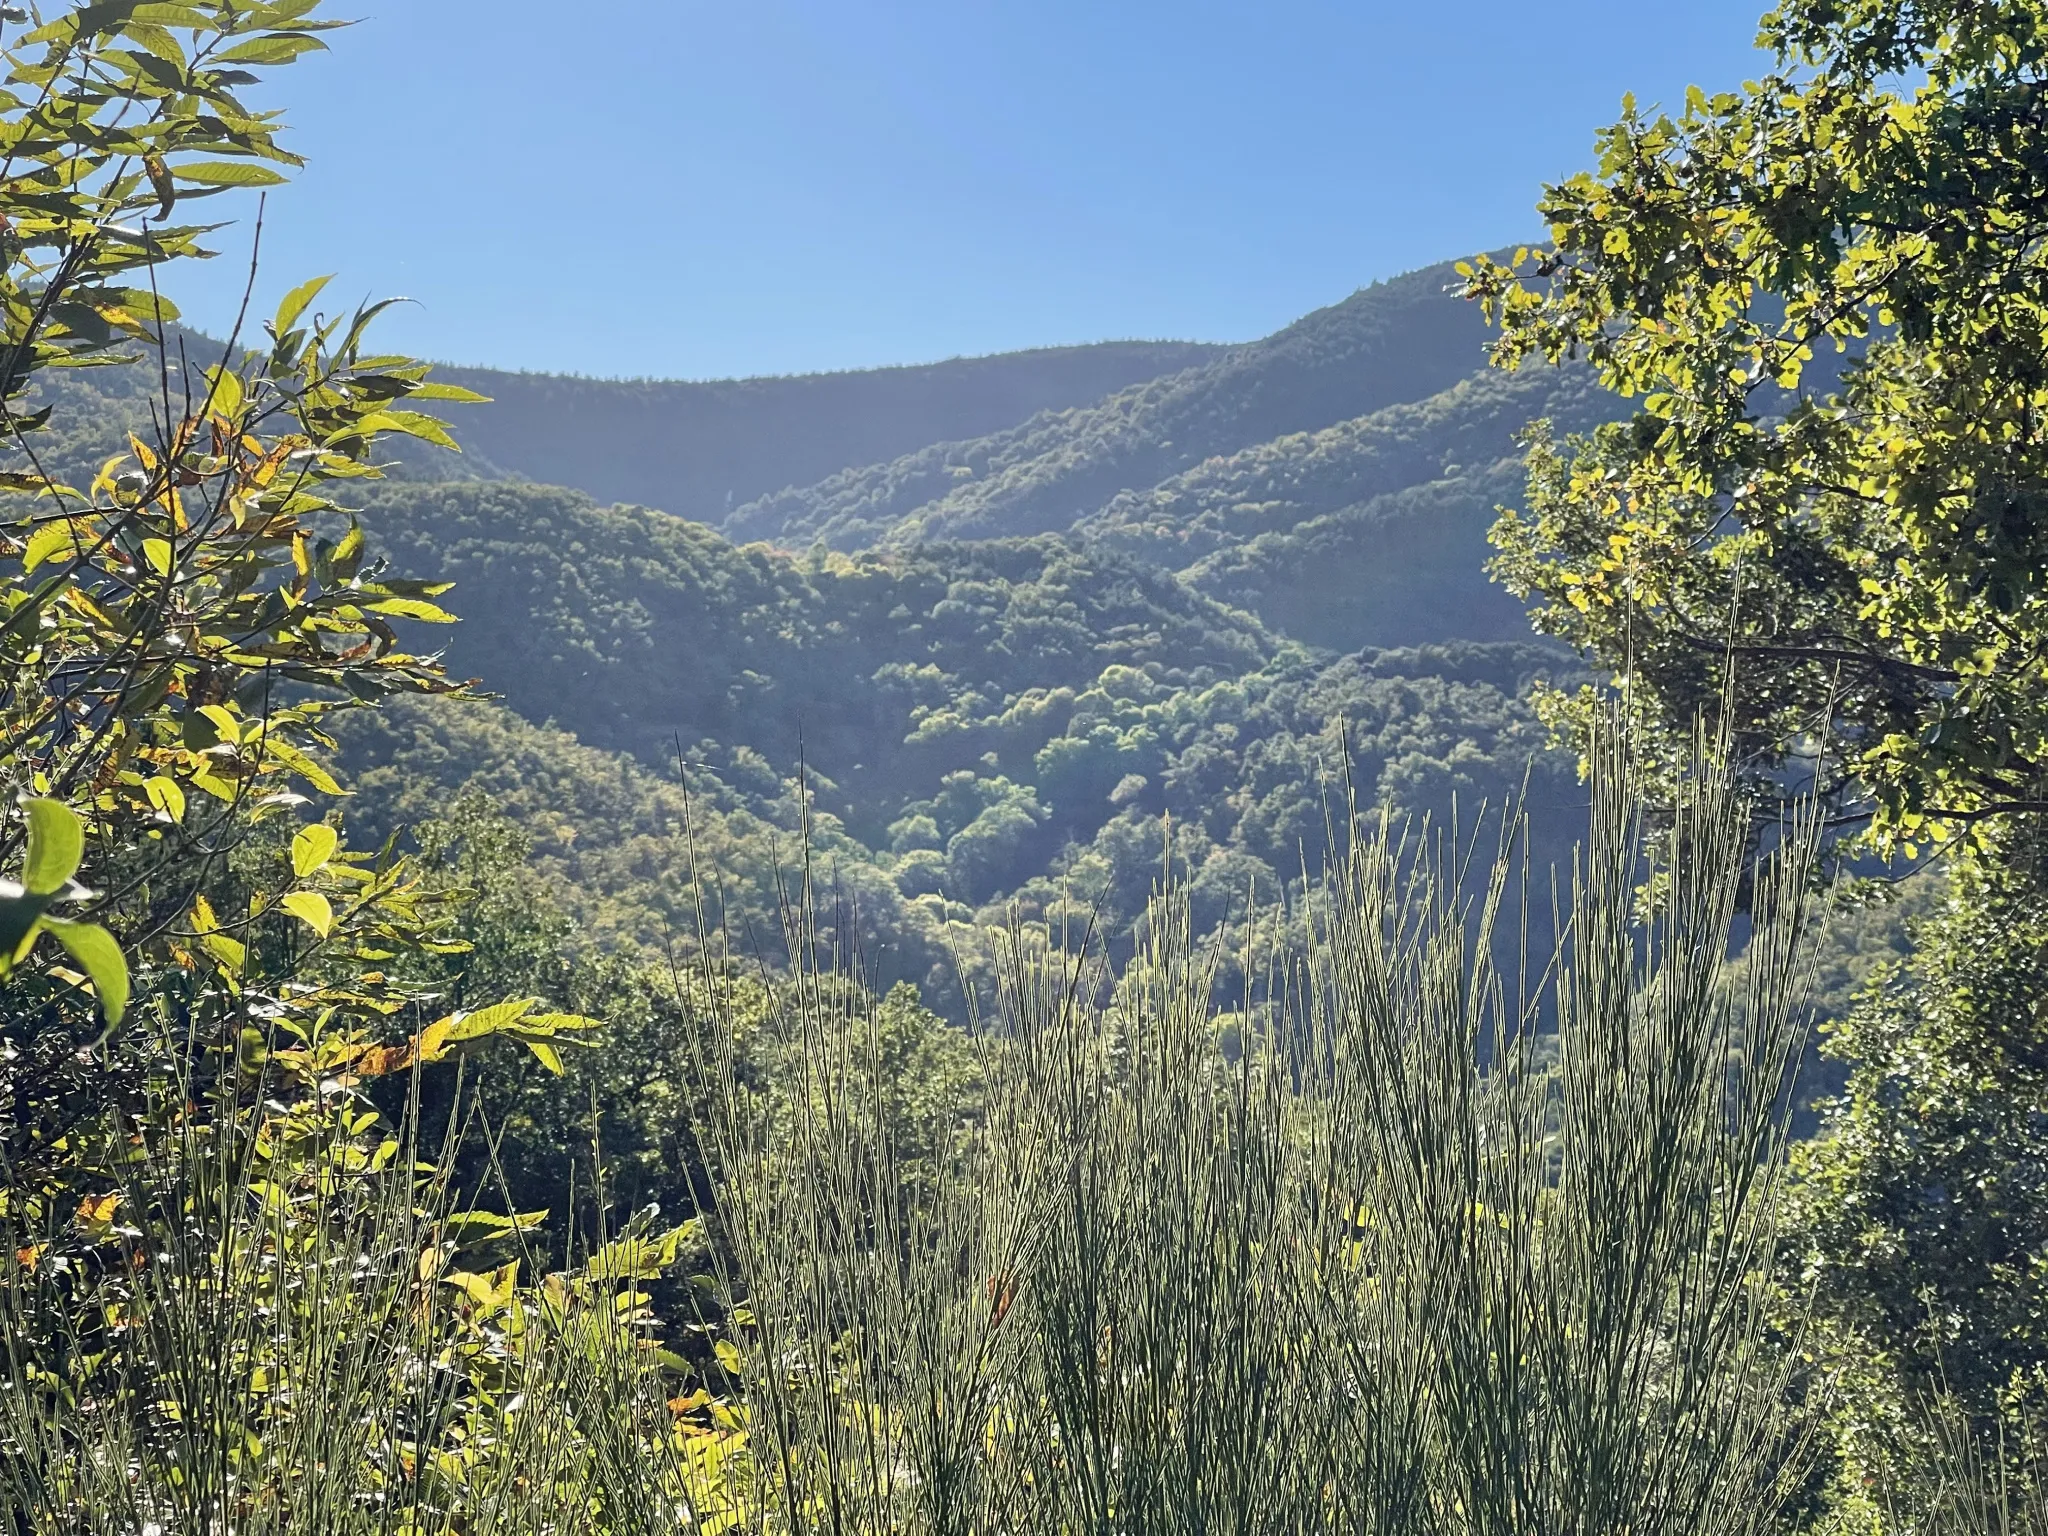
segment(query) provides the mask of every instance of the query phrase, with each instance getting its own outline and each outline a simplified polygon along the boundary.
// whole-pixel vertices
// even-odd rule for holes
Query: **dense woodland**
[[[2048,857],[2048,441],[2041,205],[2048,6],[1791,0],[1763,20],[1770,79],[1603,130],[1595,170],[1540,194],[1550,241],[1385,280],[1250,344],[1113,343],[816,378],[635,384],[427,365],[375,351],[375,309],[334,313],[317,280],[232,338],[184,330],[167,295],[209,235],[206,198],[287,180],[295,158],[240,92],[326,42],[313,0],[1,10],[0,336],[0,764],[0,1494],[14,1532],[1301,1532],[2048,1532]]]

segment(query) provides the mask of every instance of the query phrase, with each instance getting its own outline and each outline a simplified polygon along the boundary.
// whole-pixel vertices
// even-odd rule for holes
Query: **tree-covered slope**
[[[357,779],[387,797],[380,828],[469,788],[504,801],[569,879],[593,883],[594,931],[633,945],[660,927],[686,929],[683,811],[663,782],[686,777],[706,811],[700,851],[756,931],[775,926],[774,868],[794,868],[806,810],[835,888],[856,895],[863,948],[884,970],[947,996],[946,954],[1014,901],[1039,914],[1068,910],[1119,931],[1138,914],[1169,840],[1205,923],[1220,923],[1253,892],[1276,897],[1319,858],[1332,796],[1353,792],[1402,812],[1446,814],[1514,800],[1533,761],[1538,810],[1577,799],[1569,763],[1550,753],[1523,696],[1534,677],[1570,673],[1570,661],[1530,643],[1375,650],[1336,659],[1281,641],[1251,616],[1197,592],[1179,577],[1097,543],[1054,537],[801,556],[732,543],[700,525],[551,488],[491,484],[387,486],[365,505],[366,524],[397,564],[454,578],[449,663],[501,692],[511,712],[399,711],[402,733],[349,742]]]
[[[1111,342],[901,367],[801,376],[699,382],[606,380],[479,368],[443,368],[438,375],[492,397],[492,404],[463,412],[459,425],[464,446],[515,478],[577,487],[604,501],[636,502],[713,523],[762,495],[919,449],[931,442],[974,437],[1008,428],[1044,411],[1077,408],[1136,383],[1183,370],[1225,351],[1221,346],[1175,342]]]
[[[819,538],[838,548],[939,539],[1006,537],[1067,529],[1125,490],[1152,486],[1215,455],[1233,453],[1282,435],[1320,429],[1399,402],[1428,398],[1484,365],[1485,328],[1479,312],[1446,292],[1455,274],[1440,265],[1374,285],[1269,337],[1182,372],[1132,387],[1091,406],[1046,414],[1003,432],[971,440],[932,445],[904,458],[837,475],[812,487],[771,495],[739,510],[725,526],[735,537],[805,544]]]
[[[600,506],[579,492],[517,484],[387,486],[364,502],[365,523],[402,568],[435,569],[458,584],[452,599],[465,621],[450,633],[451,665],[486,680],[531,719],[556,719],[589,741],[658,761],[671,756],[676,734],[793,763],[800,750],[865,800],[898,780],[950,721],[1004,709],[1039,691],[1084,688],[1108,666],[1136,667],[1178,686],[1255,670],[1276,648],[1258,623],[1131,559],[1053,538],[806,559],[735,546],[706,527],[642,508]],[[919,743],[876,741],[882,720],[922,723]]]
[[[1515,375],[1477,372],[1428,399],[1396,405],[1314,432],[1294,433],[1211,459],[1149,489],[1122,492],[1076,527],[1082,535],[1185,575],[1196,589],[1254,613],[1272,629],[1305,643],[1335,649],[1472,640],[1510,640],[1528,633],[1521,607],[1485,578],[1486,535],[1500,505],[1519,496],[1523,473],[1517,433],[1540,416],[1565,432],[1586,429],[1611,416],[1617,405],[1580,370]]]
[[[1520,430],[1544,417],[1564,432],[1587,430],[1625,409],[1579,368],[1501,375],[1485,367],[1483,326],[1477,311],[1447,293],[1452,270],[1441,266],[1371,287],[1268,338],[1181,373],[1134,386],[1087,408],[1052,412],[983,439],[941,444],[742,507],[724,526],[733,537],[854,549],[1053,532],[1075,535],[1188,577],[1195,589],[1253,613],[1278,634],[1332,650],[1525,635],[1521,609],[1485,579],[1486,535],[1499,507],[1521,493]]]

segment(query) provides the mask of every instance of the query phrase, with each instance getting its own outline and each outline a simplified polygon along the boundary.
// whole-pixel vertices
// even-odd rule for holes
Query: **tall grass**
[[[1299,917],[1307,948],[1234,960],[1258,984],[1228,1020],[1216,1011],[1218,963],[1171,891],[1155,900],[1128,965],[1020,924],[999,937],[999,1001],[972,1036],[975,1070],[951,1095],[903,1091],[872,998],[805,950],[768,1014],[713,972],[689,981],[711,1111],[697,1130],[709,1168],[694,1309],[654,1315],[655,1280],[683,1251],[644,1221],[598,1238],[573,1272],[535,1275],[518,1224],[455,1199],[453,1145],[425,1149],[332,1105],[267,1106],[237,1077],[166,1079],[134,1133],[115,1197],[28,1231],[14,1202],[0,1312],[0,1490],[13,1532],[439,1536],[556,1532],[1111,1533],[1738,1533],[1769,1527],[1802,1469],[1805,1382],[1796,1330],[1771,1292],[1813,829],[1784,827],[1752,858],[1744,805],[1705,771],[1649,835],[1623,759],[1598,763],[1585,851],[1551,886],[1515,860],[1363,817]],[[1958,1461],[1948,1500],[1897,1524],[1946,1532],[2014,1501]],[[1557,952],[1521,958],[1515,914],[1553,900]],[[1729,964],[1741,904],[1745,956]]]
[[[885,1110],[871,1011],[854,991],[804,982],[788,990],[777,1026],[801,1069],[785,1099],[747,1082],[729,1032],[706,1066],[722,1085],[705,1142],[722,1176],[715,1205],[726,1356],[753,1435],[755,1475],[737,1512],[749,1530],[972,1532],[1739,1532],[1766,1524],[1800,1456],[1792,1341],[1772,1334],[1768,1293],[1789,1080],[1799,1050],[1799,962],[1812,829],[1789,827],[1768,858],[1748,864],[1745,811],[1717,774],[1701,774],[1651,850],[1623,761],[1612,753],[1595,774],[1591,835],[1562,895],[1560,953],[1503,976],[1499,927],[1524,875],[1507,851],[1475,873],[1454,845],[1361,822],[1309,907],[1310,953],[1269,958],[1235,1058],[1221,1049],[1211,1001],[1214,959],[1195,944],[1184,903],[1162,894],[1122,977],[1019,930],[1005,942],[1001,1015],[978,1037],[983,1095],[970,1112],[918,1127]],[[1744,881],[1754,916],[1745,967],[1727,964]]]

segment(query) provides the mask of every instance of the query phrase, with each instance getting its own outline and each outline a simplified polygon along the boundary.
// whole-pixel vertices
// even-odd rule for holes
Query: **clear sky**
[[[1622,94],[1676,104],[1687,82],[1725,89],[1760,71],[1751,45],[1762,0],[655,0],[353,0],[361,25],[329,36],[333,51],[283,70],[261,100],[284,107],[309,170],[270,198],[259,298],[316,272],[337,271],[336,295],[414,297],[382,332],[389,346],[442,360],[615,376],[714,377],[860,367],[1115,337],[1251,339],[1383,275],[1535,236],[1538,186],[1587,165],[1595,128],[1615,117]],[[197,324],[219,330],[231,315],[247,259],[247,220],[217,238],[229,256],[168,285]]]

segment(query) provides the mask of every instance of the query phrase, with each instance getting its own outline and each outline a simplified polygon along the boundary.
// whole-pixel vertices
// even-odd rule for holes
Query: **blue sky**
[[[1535,235],[1538,185],[1586,165],[1595,128],[1615,116],[1623,92],[1675,104],[1689,82],[1724,89],[1760,71],[1751,43],[1759,0],[898,0],[357,0],[337,10],[364,18],[319,55],[280,73],[265,102],[284,106],[309,169],[270,198],[259,299],[316,272],[337,271],[336,295],[410,295],[383,332],[387,345],[442,360],[615,376],[713,377],[862,367],[1113,337],[1253,338],[1381,276]],[[217,238],[227,257],[170,282],[192,320],[216,330],[231,317],[247,262],[247,220]]]

